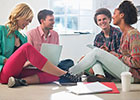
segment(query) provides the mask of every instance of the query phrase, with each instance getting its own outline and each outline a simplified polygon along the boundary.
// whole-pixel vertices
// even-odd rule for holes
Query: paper
[[[41,47],[41,49],[40,53],[44,56],[52,63],[55,65],[58,65],[61,53],[62,49],[62,45],[58,45],[54,44],[43,43]]]
[[[109,91],[112,91],[112,88],[110,88],[104,85],[99,82],[97,82],[85,84],[81,82],[80,84],[79,82],[77,86],[75,86],[67,87],[68,90],[73,93],[78,94],[86,94],[97,93]]]
[[[51,100],[103,100],[103,99],[94,95],[78,95],[67,92],[65,91],[61,91],[63,92],[57,92],[52,94],[51,96]]]

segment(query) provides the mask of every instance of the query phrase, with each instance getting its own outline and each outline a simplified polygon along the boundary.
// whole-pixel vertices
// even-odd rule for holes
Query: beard
[[[50,27],[52,28],[46,27],[43,29],[48,30],[52,30],[54,28]]]

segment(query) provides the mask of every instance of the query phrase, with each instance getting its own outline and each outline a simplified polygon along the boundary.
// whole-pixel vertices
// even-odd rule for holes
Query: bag
[[[67,60],[63,60],[59,62],[58,67],[63,70],[68,71],[68,69],[74,65],[74,61],[70,59],[65,59]]]

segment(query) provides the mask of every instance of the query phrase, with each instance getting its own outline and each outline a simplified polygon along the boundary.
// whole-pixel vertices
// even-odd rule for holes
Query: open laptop
[[[61,53],[62,49],[62,45],[58,45],[54,44],[43,43],[41,47],[40,53],[44,56],[52,63],[55,65],[58,65]]]

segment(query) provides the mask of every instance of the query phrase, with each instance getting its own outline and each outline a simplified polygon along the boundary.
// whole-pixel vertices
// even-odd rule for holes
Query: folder
[[[102,92],[105,93],[120,93],[114,82],[101,82],[101,83],[110,88],[112,88],[112,91]]]

